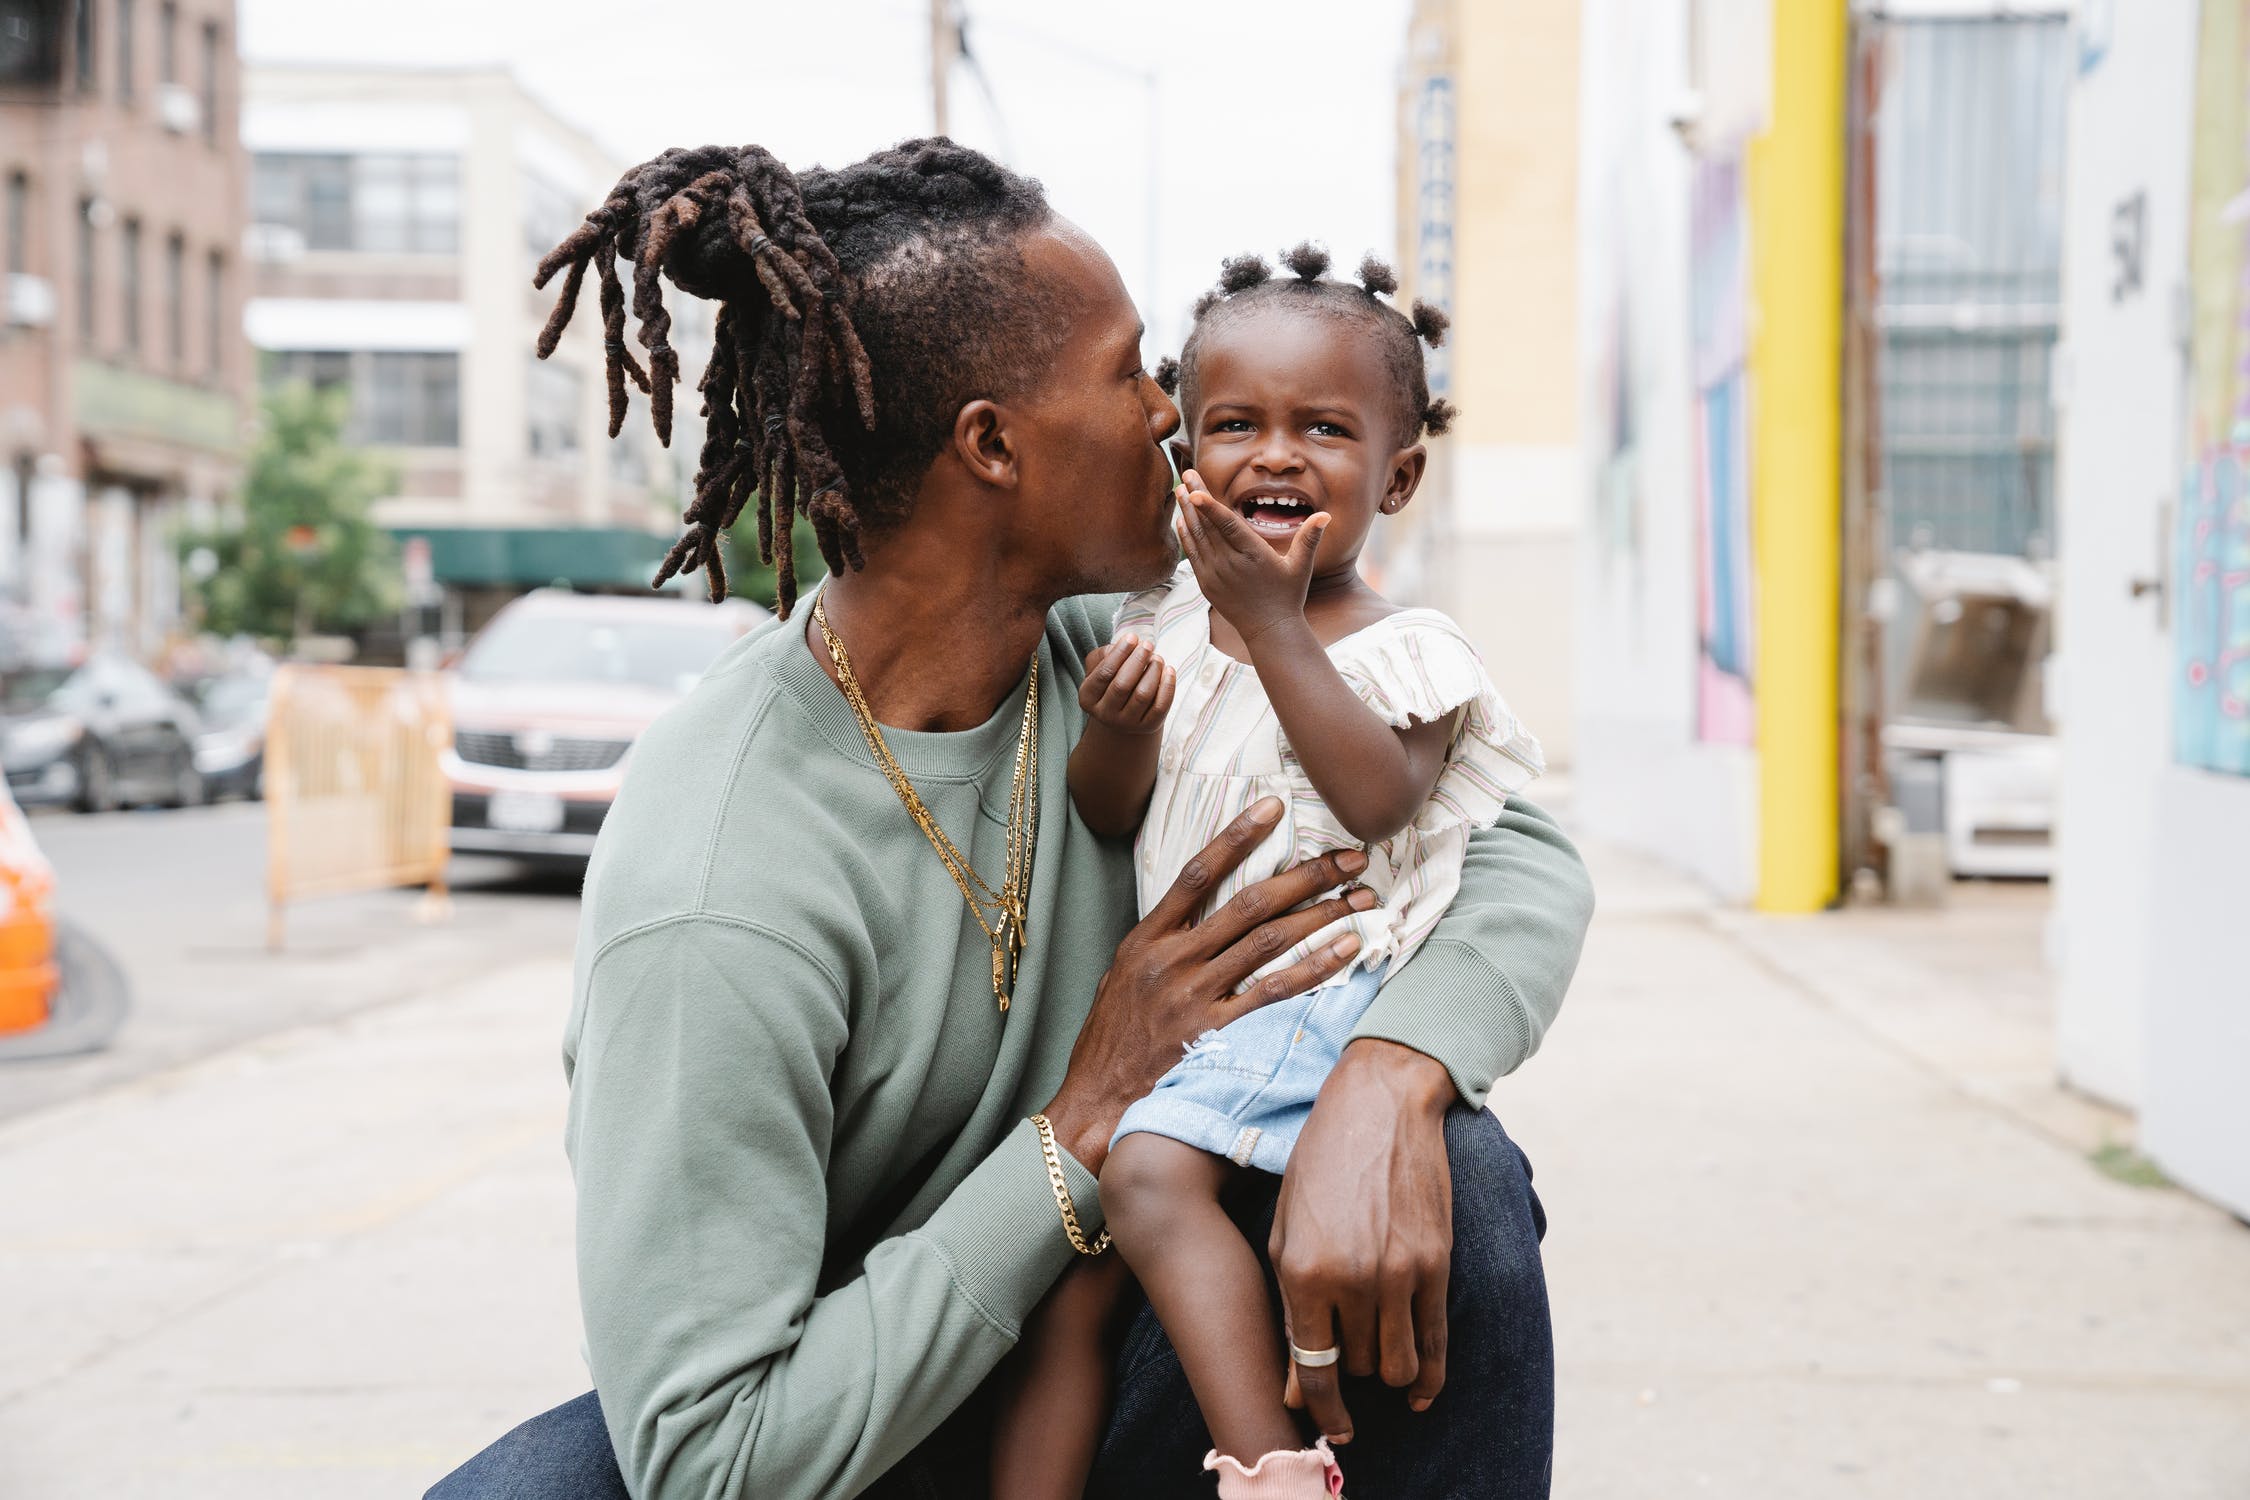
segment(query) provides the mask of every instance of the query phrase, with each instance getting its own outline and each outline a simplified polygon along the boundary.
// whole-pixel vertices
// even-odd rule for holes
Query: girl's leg
[[[1080,1500],[1108,1417],[1114,1353],[1113,1326],[1128,1283],[1123,1264],[1114,1254],[1072,1266],[1027,1320],[1017,1347],[1000,1370],[999,1403],[993,1431],[992,1500]]]
[[[1304,1441],[1282,1401],[1285,1353],[1258,1256],[1221,1206],[1221,1191],[1239,1170],[1226,1160],[1172,1139],[1144,1132],[1128,1135],[1113,1147],[1101,1175],[1101,1197],[1110,1231],[1176,1349],[1217,1451],[1249,1467],[1271,1451],[1299,1449]]]

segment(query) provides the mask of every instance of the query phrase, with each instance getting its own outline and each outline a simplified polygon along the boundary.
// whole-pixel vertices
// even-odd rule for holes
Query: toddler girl
[[[1303,245],[1284,257],[1293,278],[1276,278],[1257,256],[1227,262],[1219,289],[1204,297],[1181,361],[1158,372],[1180,399],[1193,466],[1178,491],[1185,562],[1168,583],[1130,598],[1119,610],[1113,642],[1091,656],[1080,699],[1089,719],[1069,762],[1069,787],[1080,817],[1099,834],[1137,837],[1137,887],[1144,912],[1225,824],[1269,794],[1285,803],[1282,823],[1210,898],[1214,910],[1247,884],[1338,848],[1365,848],[1373,904],[1271,959],[1262,976],[1343,938],[1359,944],[1349,968],[1316,990],[1254,1010],[1200,1040],[1121,1121],[1100,1180],[1109,1229],[1172,1340],[1212,1436],[1220,1497],[1331,1495],[1343,1482],[1324,1438],[1308,1449],[1284,1403],[1285,1352],[1257,1256],[1221,1206],[1229,1182],[1245,1171],[1281,1174],[1322,1083],[1384,979],[1412,956],[1456,892],[1468,836],[1542,769],[1539,747],[1506,708],[1461,629],[1439,612],[1391,605],[1358,574],[1357,559],[1376,518],[1404,508],[1425,472],[1423,437],[1444,432],[1453,410],[1428,396],[1421,345],[1443,339],[1444,315],[1418,302],[1410,318],[1384,301],[1396,278],[1370,256],[1356,285],[1326,278],[1327,254]],[[1066,1278],[1027,1329],[1003,1402],[993,1469],[998,1500],[1077,1500],[1104,1425],[1108,1360],[1102,1329],[1116,1284],[1097,1261]],[[1309,1350],[1333,1347],[1333,1329],[1296,1329]]]

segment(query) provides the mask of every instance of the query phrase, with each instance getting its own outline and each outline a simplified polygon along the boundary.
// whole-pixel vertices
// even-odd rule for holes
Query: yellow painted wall
[[[1773,0],[1771,117],[1749,152],[1754,322],[1750,353],[1753,570],[1756,582],[1756,717],[1760,770],[1757,906],[1771,912],[1816,912],[1831,903],[1838,890],[1839,585],[1841,561],[1841,369],[1848,22],[1846,0]]]

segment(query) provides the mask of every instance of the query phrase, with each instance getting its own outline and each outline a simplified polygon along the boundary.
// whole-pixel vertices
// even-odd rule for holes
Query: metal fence
[[[1893,551],[1940,549],[2044,558],[2055,552],[2054,423],[2050,377],[2059,320],[2066,86],[2070,68],[2068,21],[2060,15],[1888,18],[1878,13],[1861,19],[1879,50],[1871,98],[1875,277],[1873,372],[1877,532]],[[1915,613],[1901,608],[1890,622],[1887,677],[1895,688]]]

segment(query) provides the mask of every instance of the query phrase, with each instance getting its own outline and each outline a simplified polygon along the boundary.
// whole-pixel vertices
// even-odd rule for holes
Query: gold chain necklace
[[[887,745],[850,664],[848,653],[827,620],[824,594],[815,603],[813,617],[836,669],[839,684],[852,708],[878,766],[951,875],[973,917],[992,945],[992,983],[999,1012],[1008,1011],[1026,938],[1029,865],[1036,824],[1039,677],[1037,656],[1033,658],[1016,758],[1007,829],[1006,866],[1002,889],[995,892],[938,826]],[[995,909],[989,920],[985,908]]]

